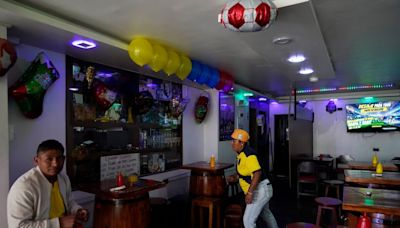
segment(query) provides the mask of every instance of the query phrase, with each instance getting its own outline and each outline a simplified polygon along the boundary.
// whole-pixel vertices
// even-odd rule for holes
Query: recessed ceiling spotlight
[[[320,79],[319,78],[315,76],[311,76],[309,79],[310,82],[316,82]]]
[[[299,72],[300,74],[305,75],[311,74],[315,71],[313,69],[309,68],[302,68]]]
[[[279,45],[284,45],[289,44],[292,40],[292,38],[288,37],[279,37],[274,39],[273,38],[273,43]]]
[[[76,47],[83,49],[91,49],[96,47],[96,44],[93,42],[86,40],[76,40],[71,43],[71,44]]]
[[[298,54],[297,55],[293,55],[288,58],[287,60],[292,63],[299,63],[304,61],[307,59],[303,56],[305,55]]]

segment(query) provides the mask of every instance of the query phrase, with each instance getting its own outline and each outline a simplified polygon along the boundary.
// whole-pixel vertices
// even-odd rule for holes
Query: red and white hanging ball
[[[227,28],[234,31],[243,32],[253,32],[262,30],[268,28],[271,23],[275,20],[277,13],[277,9],[273,2],[269,0],[233,0],[227,3],[218,16],[218,21],[222,24]]]

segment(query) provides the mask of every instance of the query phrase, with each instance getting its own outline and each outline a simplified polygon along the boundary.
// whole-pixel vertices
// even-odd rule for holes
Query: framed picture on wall
[[[231,135],[234,129],[235,108],[235,104],[234,97],[233,93],[228,93],[220,92],[219,95],[219,139],[220,141],[224,141],[231,140]]]

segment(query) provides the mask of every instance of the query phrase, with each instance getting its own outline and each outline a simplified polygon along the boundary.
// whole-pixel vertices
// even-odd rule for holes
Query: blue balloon
[[[191,60],[192,62],[192,69],[190,73],[187,78],[190,80],[195,81],[200,77],[202,70],[202,64],[195,60]]]
[[[214,88],[216,87],[219,81],[220,77],[219,71],[217,69],[213,68],[212,67],[211,76],[207,84],[209,87]]]
[[[205,84],[209,79],[211,75],[211,71],[210,67],[209,67],[206,65],[202,64],[202,72],[199,78],[197,78],[197,83],[201,84]]]

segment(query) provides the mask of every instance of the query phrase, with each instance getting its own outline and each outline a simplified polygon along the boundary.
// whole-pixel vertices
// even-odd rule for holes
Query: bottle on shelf
[[[383,172],[383,167],[381,162],[377,162],[379,163],[376,165],[376,174],[382,174]]]

